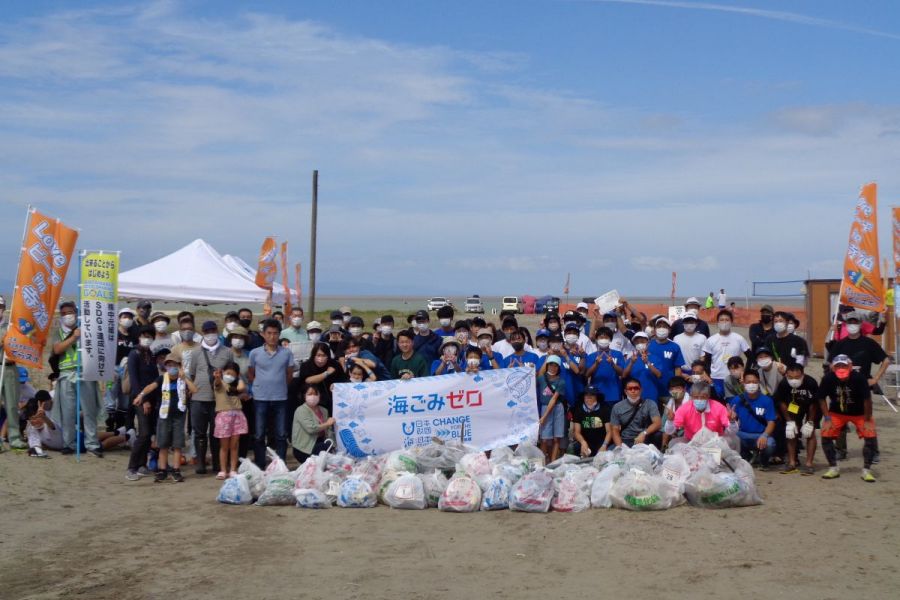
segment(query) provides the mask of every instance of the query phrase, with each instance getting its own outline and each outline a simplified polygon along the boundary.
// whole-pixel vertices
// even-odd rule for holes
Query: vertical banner
[[[884,292],[880,272],[877,230],[877,212],[876,183],[864,185],[857,201],[851,226],[848,247],[844,262],[840,303],[854,307],[879,312],[884,311]]]
[[[287,253],[288,245],[286,241],[281,244],[281,267],[283,278],[283,284],[285,297],[283,305],[285,316],[289,319],[292,308],[291,299],[291,290],[289,284],[289,278],[287,270]]]
[[[80,294],[79,307],[81,319],[81,334],[79,342],[81,353],[81,367],[82,379],[86,381],[108,381],[113,379],[117,347],[117,315],[118,291],[119,254],[90,251],[82,251],[80,267]]]
[[[893,246],[894,268],[894,300],[895,316],[900,317],[900,207],[892,207],[892,214]]]
[[[677,273],[672,271],[672,281],[671,292],[670,296],[673,306],[674,304],[676,295],[676,291]]]
[[[564,287],[563,291],[563,295],[567,295],[569,294],[570,284],[570,273],[567,273],[567,278]]]
[[[60,220],[48,217],[33,209],[29,209],[10,314],[10,323],[4,342],[4,350],[7,357],[21,366],[41,369],[43,352],[53,317],[78,236],[78,231],[65,225]]]
[[[258,263],[258,268],[255,281],[258,286],[265,289],[272,289],[277,272],[276,258],[277,252],[277,248],[276,243],[273,237],[267,237],[264,241],[260,251]]]
[[[297,306],[302,308],[302,298],[301,275],[301,264],[296,262],[295,267],[295,273],[296,295]],[[314,316],[310,314],[309,319],[313,321]]]

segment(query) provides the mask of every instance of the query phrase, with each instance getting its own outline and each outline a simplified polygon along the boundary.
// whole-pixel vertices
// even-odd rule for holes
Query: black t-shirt
[[[748,333],[749,341],[754,352],[760,347],[764,345],[766,339],[770,334],[774,332],[772,323],[769,323],[769,328],[764,330],[764,326],[761,322],[757,322],[750,325]]]
[[[799,414],[806,414],[809,407],[817,398],[819,386],[815,379],[808,375],[804,374],[801,386],[795,389],[790,387],[787,378],[783,379],[779,384],[774,394],[774,399],[777,403],[785,405],[791,414],[795,416]],[[798,411],[794,412],[790,410],[795,403]]]
[[[300,395],[297,403],[301,403],[307,389],[312,385],[318,389],[320,393],[320,405],[332,413],[332,400],[331,385],[335,383],[341,383],[349,380],[340,365],[335,359],[329,359],[324,367],[318,367],[312,358],[304,361],[300,368],[298,377],[301,383],[298,387],[298,391]],[[327,370],[330,366],[335,369],[333,373],[317,384],[307,384],[305,379],[311,376],[318,375]]]
[[[847,355],[852,361],[854,370],[863,374],[867,380],[871,375],[871,368],[873,363],[880,363],[889,357],[879,343],[870,337],[861,336],[855,339],[846,338],[837,342],[830,348],[827,361],[830,363],[833,357],[843,354]]]
[[[829,412],[856,416],[864,414],[865,401],[870,399],[871,395],[866,376],[856,371],[851,371],[850,376],[846,381],[841,381],[833,372],[825,373],[819,386],[817,399],[829,399]]]
[[[131,334],[132,328],[128,333],[124,334],[119,330],[117,330],[116,366],[117,366],[121,363],[122,359],[128,356],[131,350],[137,346],[137,337]]]
[[[579,402],[574,405],[571,410],[571,419],[573,423],[578,423],[581,427],[582,435],[587,442],[591,449],[591,455],[595,455],[602,444],[606,436],[606,432],[605,425],[610,421],[611,404],[603,401],[599,401],[592,410],[587,410],[583,402]]]
[[[797,358],[801,356],[808,357],[809,353],[808,346],[805,340],[801,337],[794,334],[789,334],[783,337],[779,337],[774,332],[766,338],[764,345],[770,349],[773,353],[773,359],[786,365],[789,365],[797,362]]]

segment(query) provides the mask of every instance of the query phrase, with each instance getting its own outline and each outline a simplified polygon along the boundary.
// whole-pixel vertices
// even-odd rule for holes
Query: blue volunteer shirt
[[[745,394],[730,398],[729,405],[735,409],[739,423],[739,429],[741,433],[762,434],[765,430],[767,421],[776,421],[776,415],[773,398],[761,394],[752,400]],[[755,416],[760,418],[765,422],[761,423]]]
[[[591,369],[596,362],[598,365],[591,378],[590,384],[598,389],[603,395],[603,400],[610,403],[616,403],[622,398],[621,381],[614,367],[605,357],[611,356],[613,363],[623,369],[626,365],[626,360],[623,354],[616,350],[606,350],[588,355],[586,363],[586,369]]]
[[[631,368],[630,376],[640,382],[642,390],[642,397],[646,399],[650,399],[654,401],[658,401],[658,380],[650,370],[639,356]],[[650,360],[653,360],[651,356]]]
[[[537,355],[528,351],[524,351],[524,353],[520,356],[512,354],[504,358],[498,356],[497,361],[500,368],[509,368],[525,366],[527,364],[534,365],[536,370],[539,368],[538,364],[540,361]]]
[[[279,345],[274,353],[270,354],[264,346],[256,348],[249,353],[249,367],[255,368],[255,378],[253,384],[254,401],[285,401],[288,397],[286,374],[288,369],[293,369],[293,355],[290,350]]]
[[[669,381],[674,375],[675,368],[679,368],[686,363],[679,345],[671,340],[661,343],[657,339],[650,342],[648,349],[648,356],[653,364],[660,372],[660,378],[656,381],[657,391],[656,398],[668,396],[668,385]]]
[[[465,365],[458,360],[443,371],[442,375],[456,373],[465,371]],[[437,369],[444,363],[443,359],[437,359],[431,362],[430,375],[434,376],[437,375]]]

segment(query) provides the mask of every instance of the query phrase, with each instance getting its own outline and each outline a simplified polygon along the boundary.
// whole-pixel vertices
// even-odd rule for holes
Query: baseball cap
[[[639,331],[634,333],[632,337],[632,341],[638,338],[641,338],[649,340],[649,336],[645,333],[643,331]]]
[[[657,327],[660,323],[664,323],[668,326],[671,326],[671,324],[667,318],[662,316],[660,316],[657,320],[656,318],[656,323]]]
[[[135,314],[133,310],[127,307],[124,307],[118,311],[118,316],[122,316],[124,314],[129,314],[133,316]]]
[[[853,364],[851,360],[846,354],[841,354],[836,356],[832,359],[831,364],[834,365],[841,364],[848,365]]]
[[[692,310],[687,310],[682,318],[682,321],[690,319],[693,320],[698,320],[698,316],[697,312]]]
[[[575,323],[570,322],[565,326],[564,330],[567,331],[573,330],[578,331],[581,329],[579,325]]]
[[[346,306],[341,306],[340,309],[339,309],[342,315],[352,314],[352,309],[348,306],[344,305]]]
[[[344,318],[343,317],[343,313],[339,310],[334,310],[330,312],[330,319],[335,320]]]
[[[425,310],[418,310],[414,315],[414,320],[426,320],[426,321],[430,320],[429,313]]]
[[[600,395],[599,389],[592,385],[586,387],[583,392],[584,395],[591,395],[595,396],[595,397]]]
[[[362,318],[358,316],[352,316],[348,322],[348,325],[364,326],[364,322]]]
[[[561,367],[562,363],[560,357],[556,355],[550,355],[546,357],[546,362],[556,364],[556,365]]]
[[[765,354],[771,356],[772,356],[772,350],[770,350],[767,346],[763,346],[759,348],[755,351],[755,356],[760,356],[761,354]]]
[[[587,303],[583,302],[579,302],[576,306],[576,310],[579,309],[588,309],[589,311],[589,307]]]
[[[843,316],[845,321],[852,319],[860,321],[862,320],[861,314],[857,311],[854,311],[856,310],[845,313]]]
[[[218,326],[215,321],[209,320],[203,322],[201,329],[202,332],[214,331],[218,331]]]
[[[545,329],[539,329],[535,334],[535,338],[545,337],[549,338],[550,334],[549,330]]]
[[[307,331],[317,331],[321,332],[322,330],[322,326],[320,322],[316,321],[312,321],[307,324],[306,330],[307,328]]]
[[[168,324],[172,321],[164,312],[157,311],[152,314],[150,318],[150,322],[152,323],[159,319],[165,320]]]
[[[236,335],[243,336],[247,337],[249,335],[247,329],[239,325],[233,328],[229,333],[228,331],[228,337]]]
[[[685,305],[695,305],[700,306],[701,304],[697,297],[690,297],[685,301]]]
[[[137,306],[136,304],[137,309],[146,308],[152,308],[152,304],[150,300],[146,299],[142,299],[138,301]]]
[[[774,313],[774,310],[771,304],[765,304],[761,306],[760,311],[761,312],[770,312]]]

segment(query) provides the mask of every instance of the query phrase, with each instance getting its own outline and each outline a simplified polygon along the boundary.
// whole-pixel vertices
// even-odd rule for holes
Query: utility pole
[[[309,283],[307,319],[314,320],[315,302],[316,255],[317,217],[318,172],[318,170],[313,170],[312,187],[311,225],[310,250]]]

